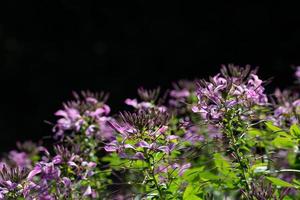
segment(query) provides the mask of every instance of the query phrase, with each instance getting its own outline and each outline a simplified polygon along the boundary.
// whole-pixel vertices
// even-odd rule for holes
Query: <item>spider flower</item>
[[[80,132],[84,133],[88,137],[96,136],[94,137],[104,140],[110,140],[113,136],[113,131],[107,124],[107,122],[112,119],[108,115],[110,112],[110,107],[105,104],[107,97],[104,93],[96,94],[89,92],[82,92],[81,96],[74,92],[75,101],[68,102],[63,105],[63,109],[59,110],[54,114],[59,117],[60,117],[52,130],[56,133],[56,137],[62,137],[67,132],[73,132],[77,133]]]
[[[279,126],[288,127],[293,124],[299,123],[300,115],[300,100],[299,95],[288,90],[281,91],[277,88],[274,94],[273,110],[274,110],[272,115],[268,116],[268,119],[272,121],[275,125]]]
[[[262,85],[263,81],[256,75],[256,70],[250,70],[250,66],[246,66],[245,68],[240,68],[236,66],[230,65],[227,67],[223,66],[220,73],[213,77],[211,77],[209,81],[202,80],[199,84],[197,90],[198,104],[192,108],[194,112],[201,113],[202,117],[207,120],[218,121],[222,120],[226,111],[238,107],[243,110],[242,113],[250,112],[251,114],[251,109],[255,106],[263,106],[267,105],[268,101],[266,94],[264,92],[264,88]]]
[[[23,194],[24,184],[27,174],[27,170],[23,168],[15,167],[17,168],[11,168],[7,166],[4,164],[0,169],[0,199],[3,200],[8,199],[8,197],[13,198],[23,197]]]
[[[65,197],[84,196],[88,196],[95,197],[96,195],[94,189],[89,185],[85,186],[81,186],[80,182],[88,179],[94,175],[94,170],[97,164],[93,162],[86,161],[78,155],[70,151],[66,148],[61,146],[56,146],[55,149],[56,155],[47,161],[42,161],[38,162],[35,166],[29,173],[27,177],[27,182],[25,190],[27,196],[36,196],[41,199],[45,198],[56,199],[55,197],[60,196]]]
[[[138,94],[141,100],[139,103],[138,99],[133,99],[127,98],[124,103],[130,106],[131,106],[137,110],[141,110],[156,109],[162,112],[164,112],[168,109],[166,107],[162,105],[163,99],[159,99],[160,89],[161,88],[159,88],[152,90],[147,90],[143,88],[139,88],[138,90]]]
[[[169,94],[168,109],[173,113],[180,116],[190,114],[191,110],[191,108],[190,108],[192,104],[196,103],[196,81],[181,80],[176,83],[172,83],[173,87]]]
[[[106,152],[116,152],[120,155],[125,158],[136,159],[142,159],[146,158],[148,153],[153,152],[163,152],[169,154],[175,148],[178,137],[174,135],[170,135],[167,130],[168,130],[168,116],[166,113],[153,109],[148,110],[141,110],[137,112],[133,113],[124,112],[119,115],[121,119],[119,123],[116,122],[110,125],[120,134],[119,140],[115,140],[109,143],[105,147]]]
[[[24,152],[19,152],[15,150],[11,150],[13,151],[10,151],[8,157],[10,161],[14,163],[14,165],[19,167],[22,168],[30,168],[32,164],[32,161],[30,159],[28,154]]]

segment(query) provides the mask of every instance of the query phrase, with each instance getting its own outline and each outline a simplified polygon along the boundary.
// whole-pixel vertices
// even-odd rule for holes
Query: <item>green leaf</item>
[[[216,166],[221,173],[225,174],[229,174],[230,172],[230,164],[223,158],[221,154],[217,153],[214,154],[215,164]]]
[[[293,124],[290,128],[290,132],[293,136],[300,137],[300,128],[297,124]]]
[[[270,181],[274,184],[274,185],[282,187],[288,187],[295,188],[295,186],[290,183],[287,182],[278,178],[272,177],[265,177]]]
[[[206,171],[202,172],[200,172],[199,175],[201,179],[205,181],[210,180],[208,181],[219,180],[220,178],[220,177],[210,172]]]
[[[294,143],[296,142],[291,139],[293,138],[287,137],[277,137],[272,141],[272,145],[273,145],[278,148],[293,148],[296,144]]]
[[[267,122],[264,124],[268,127],[267,128],[274,132],[278,132],[283,130],[282,129],[272,124],[274,123],[271,122]]]
[[[249,135],[255,137],[264,135],[262,134],[264,133],[260,130],[252,128],[253,129],[248,130],[248,133]]]
[[[205,167],[200,167],[196,168],[191,168],[185,171],[184,176],[183,174],[184,179],[190,182],[193,182],[197,177],[198,179],[199,174],[203,172],[204,168]]]
[[[196,189],[193,185],[189,184],[186,188],[183,195],[183,200],[202,200],[201,198],[197,196],[197,187]]]
[[[295,179],[293,179],[293,183],[297,185],[298,186],[300,186],[300,181],[299,181]]]

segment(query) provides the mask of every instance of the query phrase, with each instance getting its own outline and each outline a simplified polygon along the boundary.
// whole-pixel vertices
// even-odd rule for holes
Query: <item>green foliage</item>
[[[292,184],[278,178],[272,177],[266,177],[266,179],[267,179],[273,183],[275,185],[281,187],[286,187],[292,188],[296,187]]]

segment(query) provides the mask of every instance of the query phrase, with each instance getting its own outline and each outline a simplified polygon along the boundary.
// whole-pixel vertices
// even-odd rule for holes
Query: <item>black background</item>
[[[114,112],[124,108],[123,102],[126,97],[133,97],[136,93],[136,87],[143,86],[150,89],[161,84],[165,89],[173,81],[183,78],[203,78],[216,73],[221,64],[233,63],[242,65],[247,64],[260,67],[260,73],[263,78],[276,77],[269,87],[270,92],[275,86],[283,87],[293,83],[291,65],[300,64],[300,19],[299,8],[295,5],[285,5],[268,2],[262,3],[221,3],[217,1],[200,1],[196,4],[188,1],[161,1],[157,2],[142,0],[133,1],[71,0],[46,0],[32,1],[2,0],[0,8],[1,13],[0,36],[1,43],[0,66],[0,151],[11,149],[17,140],[36,139],[51,134],[51,127],[43,120],[54,121],[53,113],[60,108],[62,102],[69,99],[73,90],[89,89],[93,91],[106,91],[112,93],[109,102]]]

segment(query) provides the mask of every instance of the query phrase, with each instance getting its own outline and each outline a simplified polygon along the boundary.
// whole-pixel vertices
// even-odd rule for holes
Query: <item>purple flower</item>
[[[181,176],[183,175],[185,171],[191,167],[191,163],[186,163],[181,165],[177,163],[174,163],[172,166],[173,169],[177,169],[178,171],[178,175]]]
[[[62,163],[62,157],[59,155],[55,156],[52,160],[53,164],[58,164]]]
[[[182,176],[186,170],[190,168],[191,167],[191,163],[187,163],[182,165],[179,167],[179,173],[178,171],[179,176]]]
[[[91,137],[93,134],[94,133],[96,132],[96,126],[95,125],[91,125],[86,129],[85,134],[86,132],[86,136]]]
[[[215,92],[221,91],[227,88],[228,86],[228,82],[224,77],[220,77],[221,74],[220,73],[218,74],[212,78],[213,81],[216,86],[214,89],[214,93]],[[211,84],[210,88],[214,87]]]
[[[254,71],[250,72],[249,66],[245,68],[239,68],[235,66],[229,66],[227,70],[227,66],[222,68],[221,73],[211,78],[209,82],[202,80],[199,84],[197,91],[198,105],[192,107],[193,112],[200,113],[203,118],[208,121],[219,122],[223,119],[226,110],[231,109],[235,107],[239,107],[245,110],[244,115],[248,114],[245,111],[249,111],[256,105],[263,106],[267,105],[268,100],[266,95],[264,92],[264,88],[262,85],[263,81],[258,78]]]
[[[170,141],[176,140],[179,139],[179,136],[173,135],[169,135],[168,137],[167,135],[167,140]]]
[[[0,162],[0,171],[4,169],[3,168],[6,166],[6,163],[2,162]]]
[[[200,134],[200,127],[193,125],[188,124],[185,128],[185,133],[183,137],[184,140],[190,142],[191,144],[195,144],[195,143],[204,141],[204,136]]]
[[[173,90],[170,92],[170,96],[178,99],[182,98],[186,98],[186,97],[190,96],[190,92],[186,89],[181,89],[183,90]]]
[[[31,164],[31,161],[28,156],[25,152],[18,152],[14,150],[12,151],[10,151],[8,157],[10,160],[10,161],[14,162],[14,163],[17,167],[24,168],[30,168]]]
[[[295,74],[296,78],[300,80],[300,66],[297,66],[297,68]]]
[[[42,167],[40,165],[36,165],[32,171],[29,172],[31,173],[29,173],[27,178],[28,180],[32,180],[34,176],[35,177],[38,173],[39,175],[42,171]]]
[[[1,169],[0,170],[0,199],[12,199],[9,197],[23,197],[22,194],[24,187],[23,183],[26,181],[27,171],[26,169],[17,167],[14,168],[3,165]]]
[[[105,145],[104,149],[108,152],[119,152],[121,149],[119,143],[115,140]]]
[[[159,96],[160,90],[159,88],[152,90],[146,90],[142,88],[139,88],[138,90],[138,94],[140,98],[142,101],[139,102],[137,99],[133,99],[127,98],[124,103],[130,106],[131,106],[137,110],[141,111],[142,110],[146,111],[144,110],[152,109],[157,110],[161,112],[166,112],[167,110],[167,108],[165,106],[161,105],[161,103],[158,98]]]
[[[33,176],[34,177],[38,175],[43,179],[46,180],[54,180],[58,179],[61,173],[60,169],[52,162],[48,163],[44,162],[40,162],[38,163],[37,163],[33,170],[31,170],[27,178],[29,180],[33,180]]]
[[[88,186],[85,191],[83,195],[84,196],[88,196],[92,195],[92,191],[91,186]]]
[[[169,155],[171,152],[172,151],[175,149],[176,145],[175,143],[170,143],[166,145],[158,146],[156,145],[155,149],[153,150],[158,150],[164,152],[164,153]]]
[[[57,116],[63,117],[59,119],[53,130],[55,131],[57,136],[62,136],[65,131],[74,129],[78,131],[80,128],[83,122],[80,114],[78,110],[74,108],[70,108],[66,105],[64,105],[64,110],[60,110],[55,113],[56,117]]]
[[[87,166],[89,167],[87,168],[91,168],[91,169],[96,167],[97,165],[97,163],[93,162],[88,162]]]
[[[137,100],[138,99],[127,99],[126,98],[125,103],[128,105],[133,107],[137,109],[145,109],[152,108],[155,106],[149,102],[142,102],[138,103]]]
[[[75,94],[76,101],[68,102],[64,104],[62,109],[56,112],[55,115],[62,118],[57,120],[57,122],[53,129],[56,134],[55,137],[63,137],[65,132],[70,132],[82,134],[86,134],[88,138],[95,137],[101,141],[106,140],[112,140],[114,133],[107,123],[108,121],[113,120],[107,116],[110,112],[110,107],[103,102],[107,100],[107,95],[101,94],[94,94],[90,92],[82,92],[82,95]],[[83,96],[83,99],[80,97]]]
[[[99,107],[94,110],[86,110],[85,113],[86,116],[91,116],[89,117],[95,118],[102,117],[104,115],[108,115],[110,112],[110,108],[109,106],[104,104],[102,107]]]
[[[276,125],[279,126],[288,127],[292,125],[292,124],[299,123],[300,115],[300,100],[297,93],[291,93],[293,92],[287,90],[281,91],[277,89],[274,94],[275,97],[273,105],[274,108],[273,115],[270,115],[266,118],[271,121]]]
[[[110,126],[109,122],[113,120],[112,118],[108,117],[102,117],[97,119],[97,123],[98,129],[96,133],[95,134],[96,138],[100,138],[98,139],[103,140],[111,141],[115,137],[115,133],[114,129]]]
[[[86,102],[93,104],[97,104],[98,102],[98,100],[96,98],[88,96],[88,97],[85,98]]]
[[[145,159],[144,154],[140,152],[139,152],[135,153],[135,154],[132,158],[132,159],[143,160]]]
[[[137,99],[129,99],[129,98],[125,100],[125,104],[126,104],[135,108],[138,108],[138,104]]]
[[[155,136],[158,137],[163,134],[168,130],[168,126],[161,126],[163,127],[159,128],[156,130],[150,133],[151,136]]]
[[[143,141],[141,141],[135,145],[137,146],[137,147],[148,148],[148,149],[152,147],[146,142],[142,140]]]
[[[109,123],[108,124],[116,131],[121,134],[125,138],[129,136],[130,134],[135,133],[138,131],[133,127],[127,123],[117,123],[116,121],[112,120],[107,122]]]
[[[63,177],[62,180],[65,187],[70,187],[72,183],[70,179],[67,177]]]
[[[166,173],[167,173],[169,168],[170,168],[170,166],[166,166],[160,165],[162,166],[158,166],[155,170],[155,174]]]

